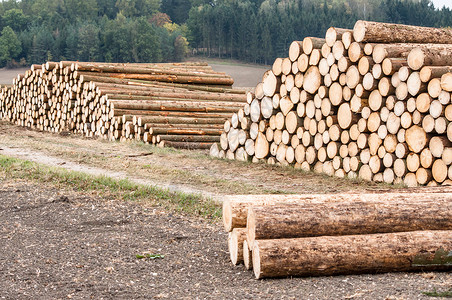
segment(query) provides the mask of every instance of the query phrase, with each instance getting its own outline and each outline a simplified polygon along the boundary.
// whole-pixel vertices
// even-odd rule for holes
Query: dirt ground
[[[2,181],[0,189],[0,239],[0,299],[152,299],[156,298],[177,299],[426,299],[422,291],[447,290],[452,284],[451,273],[410,273],[262,280],[254,280],[252,273],[230,264],[225,241],[227,237],[218,224],[182,215],[173,215],[157,207],[105,198],[42,186],[20,181]],[[147,253],[163,255],[160,259],[139,259],[135,256]]]

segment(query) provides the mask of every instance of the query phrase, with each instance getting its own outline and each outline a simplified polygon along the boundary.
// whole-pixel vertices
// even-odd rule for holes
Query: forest
[[[0,2],[0,67],[11,67],[44,62],[48,60],[67,60],[121,62],[158,62],[181,61],[188,55],[203,55],[211,57],[230,58],[251,62],[269,64],[274,58],[285,54],[292,40],[300,40],[307,36],[322,36],[329,26],[352,28],[356,20],[361,19],[437,27],[452,27],[452,10],[445,8],[435,8],[429,0],[156,0],[8,0]]]

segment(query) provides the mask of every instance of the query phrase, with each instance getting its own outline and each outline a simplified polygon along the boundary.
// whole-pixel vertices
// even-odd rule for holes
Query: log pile
[[[325,276],[343,274],[373,273],[378,272],[452,270],[452,193],[425,193],[397,194],[305,195],[250,195],[229,197],[223,203],[223,221],[225,229],[229,233],[228,244],[231,261],[234,265],[243,263],[246,269],[252,270],[257,279],[272,277],[303,276]]]
[[[0,92],[0,118],[19,125],[52,132],[70,131],[91,137],[97,136],[112,140],[138,140],[159,145],[183,148],[209,148],[214,142],[218,142],[223,124],[230,114],[241,108],[246,101],[246,95],[244,91],[232,89],[233,79],[226,74],[215,72],[206,63],[142,64],[116,64],[61,61],[63,62],[48,62],[43,65],[34,65],[26,73],[15,78],[12,86],[2,88]]]
[[[226,122],[219,143],[212,146],[211,155],[216,157],[294,166],[304,170],[312,170],[332,175],[390,183],[403,183],[409,186],[452,184],[452,30],[362,21],[358,21],[352,30],[337,28],[329,28],[324,39],[310,37],[292,43],[289,49],[288,57],[276,59],[271,70],[267,71],[253,93],[248,94],[246,106]]]

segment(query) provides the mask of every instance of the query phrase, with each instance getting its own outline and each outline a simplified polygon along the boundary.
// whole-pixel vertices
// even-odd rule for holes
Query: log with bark
[[[407,232],[362,235],[328,236],[287,239],[257,240],[253,247],[252,257],[254,274],[257,279],[272,277],[303,276],[325,276],[342,274],[375,273],[385,272],[450,270],[452,268],[450,254],[452,250],[452,231],[415,231]]]
[[[385,199],[373,202],[362,202],[358,200],[351,203],[336,202],[330,203],[294,203],[282,205],[261,206],[248,208],[247,221],[247,238],[248,244],[253,245],[255,240],[268,239],[303,237],[329,235],[346,235],[413,231],[426,230],[452,230],[452,198],[440,196],[432,200],[425,200],[417,198],[404,198],[400,200],[385,201]],[[363,200],[367,195],[362,195]]]

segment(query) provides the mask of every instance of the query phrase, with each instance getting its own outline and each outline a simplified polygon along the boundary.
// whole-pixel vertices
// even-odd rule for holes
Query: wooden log
[[[212,146],[212,142],[190,142],[170,141],[162,141],[159,143],[159,147],[169,147],[183,149],[208,149]]]
[[[444,91],[448,92],[452,92],[452,73],[450,72],[446,73],[441,76],[441,87]]]
[[[265,95],[263,88],[263,83],[261,82],[259,82],[256,86],[254,91],[255,97],[254,99],[258,99],[258,100],[262,99]]]
[[[392,58],[387,58],[383,60],[382,65],[382,69],[384,74],[388,76],[394,75],[399,69],[405,66],[408,64],[406,59]],[[393,85],[397,87],[397,84]],[[398,75],[397,78],[398,80]]]
[[[426,169],[422,168],[419,168],[416,172],[416,178],[417,182],[421,185],[424,185],[428,183],[432,178],[432,174],[431,170]]]
[[[232,86],[234,82],[232,78],[228,77],[218,77],[196,76],[195,74],[187,75],[178,75],[158,74],[136,73],[109,73],[103,72],[102,77],[106,78],[125,79],[133,79],[153,81],[159,81],[171,83],[196,84],[219,85]],[[78,72],[81,73],[80,78],[83,82],[87,80],[85,77],[86,72]],[[96,73],[89,72],[91,76],[95,76]],[[100,78],[101,76],[97,76]]]
[[[433,156],[431,152],[428,148],[425,148],[420,154],[420,163],[422,167],[426,169],[431,168],[433,161]]]
[[[353,41],[353,32],[351,31],[346,31],[348,32],[344,32],[342,36],[342,41],[346,49],[349,49],[349,47]]]
[[[272,97],[274,97],[273,96],[277,90],[279,90],[281,82],[279,77],[276,77],[274,73],[270,70],[263,75],[263,81],[262,79],[263,85],[263,89],[265,96]]]
[[[311,66],[306,72],[304,76],[303,87],[308,93],[313,94],[317,91],[320,86],[322,82],[322,77],[318,69],[319,68],[315,66]]]
[[[223,224],[227,233],[234,228],[246,228],[248,208],[254,206],[276,205],[280,204],[297,203],[310,203],[341,202],[348,202],[352,203],[358,201],[381,202],[382,198],[381,194],[356,194],[353,193],[345,195],[338,194],[322,195],[323,194],[315,195],[310,194],[300,195],[245,195],[229,196],[224,199],[223,204]],[[439,197],[439,194],[431,193],[388,193],[384,195],[385,200],[389,203],[395,201],[408,202],[416,200],[417,201],[433,201]],[[449,197],[449,195],[443,193],[440,197]]]
[[[161,134],[163,135],[158,135],[162,141],[181,142],[220,142],[220,137],[218,136],[210,136],[206,135],[202,136],[194,135],[181,135],[177,134],[173,135],[165,135]],[[210,147],[212,145],[209,145],[209,149]]]
[[[414,152],[415,153],[419,153],[423,150],[426,145],[428,141],[426,133],[422,128],[416,125],[415,125],[406,130],[405,136],[406,142],[410,150]]]
[[[228,249],[230,256],[231,261],[233,265],[237,265],[243,262],[243,243],[246,239],[247,229],[245,228],[235,228],[229,233],[228,242]]]
[[[166,126],[168,127],[151,127],[148,129],[150,133],[150,134],[157,135],[212,135],[216,136],[221,135],[222,131],[221,129],[197,128],[193,128]]]
[[[141,110],[164,111],[174,111],[197,112],[228,112],[228,113],[237,111],[240,105],[235,105],[232,103],[228,103],[222,104],[222,102],[215,102],[211,103],[203,102],[189,102],[167,101],[128,101],[109,99],[107,103],[111,110],[117,109],[124,110],[135,110],[139,111]]]
[[[441,158],[443,153],[445,149],[451,145],[451,142],[446,138],[448,137],[440,136],[435,136],[430,139],[429,145],[428,147],[433,157],[437,158]]]
[[[333,47],[334,43],[337,41],[341,41],[342,39],[343,34],[347,32],[351,32],[350,30],[346,29],[338,28],[334,27],[330,27],[326,32],[325,38],[325,42],[329,47]]]
[[[71,71],[85,71],[99,73],[143,74],[162,75],[177,75],[188,76],[192,75],[212,77],[227,77],[226,73],[215,72],[209,67],[205,68],[201,66],[194,69],[190,68],[184,68],[179,66],[157,65],[129,64],[131,63],[123,64],[100,63],[90,62],[76,62],[71,64]]]
[[[330,46],[326,43],[322,45],[321,51],[320,49],[323,58],[327,58],[328,56],[331,52],[331,46]]]
[[[452,65],[452,59],[449,54],[452,50],[452,45],[444,45],[430,48],[415,48],[412,50],[410,52],[407,59],[409,67],[414,70],[418,70],[425,66],[447,66]]]
[[[301,41],[293,41],[290,46],[289,49],[289,59],[293,62],[295,62],[303,51],[303,42]]]
[[[263,98],[260,103],[260,111],[262,115],[265,119],[269,119],[272,116],[273,112],[273,102],[272,98],[266,96],[266,97]],[[250,108],[250,114],[251,112],[251,106]],[[255,115],[254,118],[255,119],[256,119]],[[254,113],[256,113],[255,111]]]
[[[346,75],[346,82],[347,86],[351,89],[353,89],[362,81],[362,77],[359,73],[359,71],[357,67],[356,66],[352,66],[347,70]]]
[[[325,236],[382,233],[415,231],[422,230],[450,230],[452,226],[452,202],[446,197],[440,200],[428,201],[416,200],[387,202],[383,200],[376,202],[365,202],[361,201],[353,202],[296,203],[260,206],[255,206],[248,208],[247,221],[247,238],[248,244],[254,244],[255,240]]]
[[[250,249],[246,240],[246,238],[243,243],[243,257],[244,265],[246,270],[251,270],[252,268],[252,249]]]
[[[225,123],[225,119],[221,118],[211,118],[207,117],[205,118],[193,117],[194,118],[188,117],[175,117],[167,116],[169,117],[163,116],[141,116],[137,118],[137,125],[142,126],[147,123],[156,123],[163,124],[161,123],[174,124],[217,124],[221,125]]]
[[[342,87],[339,83],[335,82],[330,86],[329,91],[329,98],[333,106],[337,106],[341,104],[343,97],[343,92]]]
[[[321,49],[324,43],[325,43],[325,39],[313,37],[306,37],[305,39],[304,37],[302,44],[303,48],[303,52],[308,55],[314,50],[312,49]]]
[[[309,64],[309,65],[316,66],[318,65],[321,58],[321,53],[319,49],[313,49],[310,55]]]
[[[339,60],[340,58],[344,57],[345,51],[346,50],[342,42],[343,41],[338,40],[333,44],[332,49],[332,53],[335,59],[335,60]]]
[[[367,56],[362,56],[358,62],[358,69],[360,74],[364,76],[366,73],[370,72],[372,67],[374,64],[374,63],[371,57]]]
[[[352,113],[349,103],[344,103],[342,104],[341,104],[338,110],[338,120],[339,126],[343,129],[347,129],[358,120],[356,115]]]
[[[297,66],[300,72],[305,72],[307,69],[309,65],[309,58],[307,54],[303,53],[304,54],[301,54],[297,60]]]
[[[421,231],[367,235],[333,236],[287,239],[265,240],[257,240],[253,248],[253,269],[256,278],[296,276],[308,276],[346,274],[425,270],[450,270],[450,263],[447,255],[452,247],[452,242],[450,238],[450,231]],[[363,255],[362,249],[366,249],[371,255]]]
[[[441,183],[448,177],[448,168],[447,166],[442,159],[436,159],[433,164],[432,169],[432,175],[436,182]]]
[[[436,78],[433,78],[428,84],[427,90],[428,90],[429,95],[433,98],[437,98],[440,94],[442,89],[441,88],[441,83],[440,79]]]
[[[429,82],[431,79],[436,78],[440,78],[443,74],[447,73],[452,72],[452,67],[450,66],[424,66],[420,71],[420,77],[423,83],[424,82]]]
[[[255,144],[255,154],[256,158],[261,159],[265,158],[268,155],[269,151],[269,144],[264,134],[260,132],[259,132],[256,139]]]
[[[422,43],[445,44],[452,44],[452,30],[444,28],[436,28],[415,26],[398,24],[383,23],[359,20],[355,24],[353,31],[353,36],[356,42],[393,43]]]
[[[420,44],[378,44],[373,48],[372,57],[375,63],[381,63],[384,59],[388,57],[393,58],[406,58],[411,50]]]
[[[272,73],[273,71],[274,75],[279,76],[282,74],[282,65],[283,59],[281,58],[276,58],[272,66]]]
[[[362,47],[363,48],[362,44],[356,42],[352,42],[349,47],[348,50],[348,56],[351,62],[355,63],[364,55],[363,51]]]

